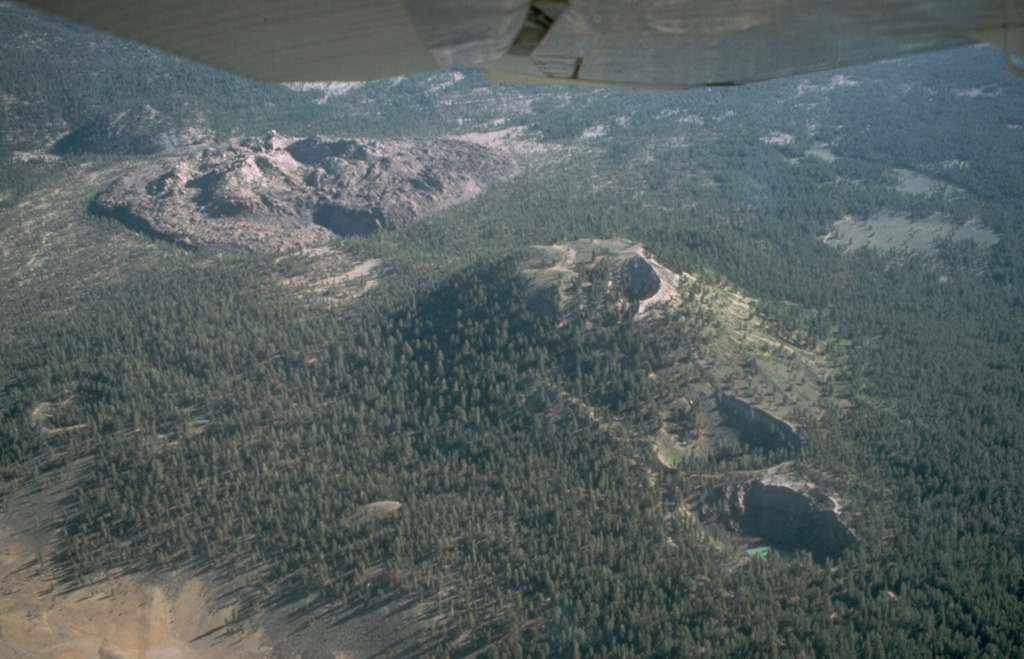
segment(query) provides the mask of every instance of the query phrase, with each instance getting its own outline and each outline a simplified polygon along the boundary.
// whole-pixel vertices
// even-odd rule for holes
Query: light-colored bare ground
[[[314,100],[313,102],[321,105],[326,103],[331,97],[338,96],[342,96],[365,84],[361,82],[307,82],[305,83],[289,83],[285,85],[297,91],[306,92],[318,92],[323,95]]]
[[[554,147],[527,139],[523,136],[524,130],[520,125],[486,132],[470,132],[451,136],[452,138],[466,141],[492,148],[502,149],[515,154],[535,154],[547,152]]]
[[[30,413],[30,418],[33,424],[45,434],[50,435],[76,430],[86,427],[86,424],[78,424],[70,426],[56,427],[51,423],[51,415],[54,404],[47,402],[42,402],[34,407]]]
[[[980,247],[990,247],[999,241],[999,237],[995,232],[976,221],[971,221],[961,226],[955,225],[940,214],[935,214],[924,220],[912,220],[903,214],[881,211],[864,220],[847,216],[833,223],[833,230],[820,238],[825,244],[850,252],[863,247],[873,248],[886,252],[913,252],[930,253],[935,251],[937,242],[949,237],[954,240],[972,240]]]
[[[68,490],[63,487],[26,488],[5,499],[9,509],[0,518],[0,657],[62,659],[258,659],[273,657],[330,656],[354,659],[416,655],[424,622],[434,614],[430,608],[403,597],[370,610],[339,610],[312,594],[280,609],[272,609],[241,622],[235,622],[237,608],[232,593],[246,578],[233,574],[234,581],[213,587],[186,571],[154,578],[120,574],[91,576],[85,585],[65,583],[50,568],[51,533],[40,530],[59,513],[59,501]],[[394,501],[379,501],[366,505],[368,514],[383,515],[395,512],[402,504]]]
[[[403,506],[400,502],[391,500],[383,500],[370,503],[363,506],[363,511],[369,514],[381,515],[395,512]]]
[[[358,298],[377,285],[382,263],[382,259],[370,259],[354,264],[351,257],[344,253],[328,246],[304,250],[298,254],[291,254],[279,257],[278,261],[288,258],[304,258],[311,259],[313,264],[309,271],[301,275],[283,278],[280,281],[283,286],[301,295],[312,295],[331,304],[343,303]]]
[[[694,277],[688,273],[677,274],[641,251],[640,252],[648,261],[654,269],[659,278],[661,283],[658,291],[651,297],[641,301],[637,315],[642,317],[651,306],[668,302],[679,297],[681,287],[686,283],[696,281]]]
[[[190,579],[177,593],[170,593],[163,587],[145,584],[132,577],[114,577],[97,584],[68,592],[61,591],[50,576],[36,566],[31,552],[16,543],[7,543],[0,557],[0,591],[4,595],[0,608],[0,655],[70,659],[187,659],[205,657],[222,658],[252,658],[269,656],[269,649],[260,642],[260,634],[223,634],[233,613],[232,609],[211,610],[199,581]]]
[[[943,182],[916,171],[897,168],[896,172],[898,181],[896,189],[904,194],[927,195],[937,194],[948,197],[964,193],[963,189],[957,186]]]
[[[370,259],[359,264],[343,274],[342,277],[347,280],[350,280],[366,276],[381,264],[381,259]]]
[[[369,259],[340,274],[327,276],[312,282],[311,287],[313,291],[319,294],[328,294],[342,285],[351,290],[351,295],[360,296],[376,284],[376,280],[369,276],[382,263],[381,259]],[[352,288],[349,284],[358,280],[363,280],[360,287]]]
[[[833,163],[838,159],[831,150],[830,145],[822,144],[806,150],[805,155],[817,158],[827,163]]]
[[[259,658],[269,656],[269,648],[262,642],[261,633],[227,626],[234,614],[233,606],[217,607],[209,601],[202,582],[193,577],[175,589],[134,576],[115,575],[76,587],[63,582],[51,569],[52,534],[42,529],[57,511],[59,498],[66,490],[59,485],[19,491],[6,498],[7,510],[0,519],[0,657],[41,657],[59,659],[138,659]]]
[[[761,141],[767,144],[772,144],[787,145],[792,143],[795,139],[793,135],[788,133],[777,131],[773,131],[773,132],[760,138]]]
[[[549,270],[561,272],[572,272],[575,266],[577,258],[577,250],[570,244],[558,244],[551,246],[562,255],[562,261],[554,266]]]

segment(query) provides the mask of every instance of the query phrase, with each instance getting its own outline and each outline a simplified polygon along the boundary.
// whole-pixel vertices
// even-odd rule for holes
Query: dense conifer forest
[[[360,85],[337,94],[247,81],[4,5],[0,5],[0,512],[12,510],[20,491],[61,487],[46,561],[65,588],[117,575],[201,574],[228,586],[237,608],[228,630],[240,634],[301,601],[310,620],[332,621],[401,605],[415,612],[415,634],[393,654],[512,657],[789,656],[815,657],[1024,656],[1024,480],[1024,86],[1002,70],[996,50],[972,48],[735,89],[652,92],[485,87],[474,72],[447,72]],[[144,109],[154,135],[191,128],[210,141],[277,131],[284,135],[433,136],[512,129],[525,173],[480,197],[392,234],[334,240],[324,250],[258,255],[183,250],[86,212],[89,199],[109,181],[154,155],[53,150],[59,139],[99,118]],[[749,558],[719,526],[699,522],[692,502],[709,488],[788,462],[843,501],[843,518],[857,540],[838,558]],[[772,380],[773,398],[753,402],[784,411],[803,437],[799,451],[734,451],[662,461],[649,438],[667,426],[683,440],[702,431],[699,409],[680,402],[702,385],[729,392]],[[569,267],[557,287],[528,276],[540,246],[623,236],[670,270],[694,275],[678,302],[639,316],[614,287],[615,265],[597,252]],[[332,298],[317,281],[371,262],[374,285]],[[803,355],[827,366],[810,385],[777,378],[769,366]],[[718,348],[722,334],[767,331],[774,342],[735,357]],[[705,302],[713,293],[750,300],[740,331]],[[922,248],[904,235],[930,227],[938,236]],[[729,358],[750,372],[718,377]]]

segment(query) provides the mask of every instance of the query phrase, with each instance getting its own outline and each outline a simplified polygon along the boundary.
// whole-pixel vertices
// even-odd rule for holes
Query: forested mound
[[[634,620],[653,640],[655,628],[641,620],[667,619],[674,628],[692,618],[709,618],[744,554],[694,533],[685,502],[708,478],[688,482],[684,471],[660,464],[650,443],[680,394],[707,385],[707,374],[694,366],[696,353],[717,350],[702,339],[718,315],[688,278],[686,297],[677,293],[683,276],[670,272],[633,241],[579,240],[486,258],[417,291],[344,315],[282,292],[265,280],[264,266],[291,270],[300,253],[271,260],[232,254],[205,267],[146,272],[92,305],[89,329],[62,342],[71,357],[54,376],[68,388],[50,407],[38,408],[38,392],[26,393],[24,409],[47,409],[54,426],[74,429],[55,435],[54,474],[81,459],[65,526],[55,541],[56,563],[71,576],[196,565],[221,583],[210,596],[220,606],[238,603],[231,633],[263,627],[272,642],[286,637],[290,647],[312,651],[330,645],[353,651],[352,628],[387,618],[403,624],[368,641],[366,656],[389,646],[402,654],[472,655],[488,648],[502,654],[571,656],[580,634],[562,629],[601,630],[584,640],[597,656],[610,654],[619,639],[615,620]],[[754,451],[718,459],[719,483],[742,466],[771,467],[770,456]],[[15,451],[32,452],[39,443],[39,425],[19,415]],[[630,285],[638,280],[663,296],[641,315]],[[670,654],[686,653],[692,645],[659,632]],[[694,570],[713,575],[716,585],[696,590],[689,575]],[[696,419],[673,420],[671,432],[685,435],[697,426]],[[126,339],[140,350],[127,358],[120,349]],[[532,302],[542,292],[553,303],[538,309]],[[623,595],[607,602],[609,587]]]
[[[90,210],[123,221],[127,226],[189,246],[260,252],[270,252],[319,243],[334,235],[363,235],[402,228],[423,217],[475,197],[495,182],[507,180],[518,173],[520,167],[512,157],[469,142],[452,140],[361,140],[314,137],[293,141],[272,132],[265,137],[205,149],[199,154],[161,161],[120,178],[95,198]]]
[[[75,154],[131,155],[173,154],[190,151],[197,148],[210,138],[209,132],[201,128],[202,122],[200,117],[170,117],[147,105],[138,109],[124,110],[101,115],[83,124],[58,140],[52,149],[53,153],[60,155]]]

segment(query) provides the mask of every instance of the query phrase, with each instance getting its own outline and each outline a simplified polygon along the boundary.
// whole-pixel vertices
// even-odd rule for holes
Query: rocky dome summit
[[[438,139],[396,140],[342,139],[319,136],[295,140],[272,133],[260,139],[251,138],[208,148],[186,156],[164,159],[119,178],[93,200],[91,211],[119,219],[130,227],[192,247],[269,252],[320,243],[335,235],[361,235],[400,229],[426,216],[475,197],[492,184],[508,180],[519,172],[518,162],[509,155],[466,141]]]

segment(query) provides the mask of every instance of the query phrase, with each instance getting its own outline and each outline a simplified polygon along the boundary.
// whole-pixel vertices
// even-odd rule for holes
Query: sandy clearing
[[[370,259],[360,263],[342,275],[345,280],[351,280],[368,275],[375,269],[381,265],[382,260],[378,258],[376,259]]]
[[[450,136],[451,138],[469,142],[491,148],[506,151],[517,154],[528,154],[543,153],[549,151],[551,147],[523,137],[524,129],[521,125],[485,132],[470,132]]]
[[[314,294],[321,300],[333,305],[350,301],[363,295],[378,284],[378,280],[382,275],[381,268],[384,260],[375,258],[356,263],[350,257],[339,251],[334,251],[329,247],[323,248],[304,249],[302,257],[312,257],[313,265],[307,273],[279,279],[280,284],[291,291],[300,295]],[[294,255],[282,255],[278,260],[291,257]]]
[[[563,255],[563,261],[559,264],[550,268],[550,270],[573,272],[577,261],[577,250],[570,244],[561,243],[551,246]]]
[[[253,659],[271,656],[260,631],[229,629],[225,625],[234,615],[233,606],[214,606],[201,580],[170,576],[182,582],[173,588],[166,585],[171,579],[146,580],[139,576],[111,575],[94,577],[90,583],[74,587],[58,579],[49,556],[56,543],[47,520],[59,523],[60,503],[76,471],[87,467],[87,460],[73,464],[65,475],[41,487],[27,486],[5,497],[6,510],[0,518],[0,657],[36,657],[70,659],[197,659],[201,657]]]
[[[271,651],[261,642],[261,632],[227,634],[225,625],[233,615],[233,607],[215,609],[206,598],[202,583],[196,579],[189,580],[175,593],[163,586],[146,583],[136,577],[116,576],[70,591],[57,582],[50,570],[40,567],[38,553],[11,533],[8,527],[0,530],[0,656],[72,659],[196,659],[202,657],[251,659],[268,657]]]
[[[818,145],[804,151],[805,155],[817,158],[827,163],[831,163],[836,162],[837,158],[832,151],[829,145]]]
[[[777,131],[773,132],[760,138],[760,141],[767,144],[784,145],[791,144],[795,139],[793,135],[788,133]]]
[[[334,287],[358,280],[364,280],[361,290],[354,290],[346,287],[346,292],[354,297],[360,297],[377,284],[376,278],[372,277],[373,273],[382,263],[382,259],[370,259],[358,264],[344,273],[319,279],[314,282],[312,288],[316,292],[322,294]]]
[[[520,139],[523,131],[522,127],[517,126],[486,132],[470,132],[452,136],[453,138],[492,148],[505,146],[508,142]]]
[[[383,500],[370,503],[363,506],[363,511],[369,514],[380,515],[392,513],[398,511],[402,506],[401,502],[390,500]]]
[[[683,278],[679,275],[664,266],[648,256],[645,257],[654,269],[660,280],[661,284],[658,290],[653,296],[641,301],[639,307],[637,315],[642,316],[652,305],[667,302],[680,296],[680,284]]]
[[[365,84],[361,82],[307,82],[303,83],[286,83],[285,86],[296,91],[303,92],[318,92],[322,95],[312,101],[321,105],[327,103],[330,98],[336,96],[343,96]]]

